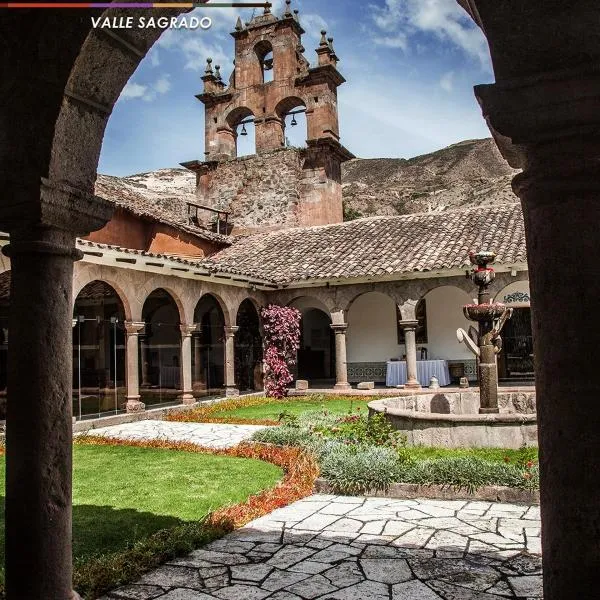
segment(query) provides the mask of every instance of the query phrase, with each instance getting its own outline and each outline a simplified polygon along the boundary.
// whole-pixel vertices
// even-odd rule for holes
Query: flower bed
[[[536,449],[524,448],[519,450],[483,449],[442,450],[406,446],[406,436],[392,428],[383,415],[379,414],[369,418],[356,413],[343,416],[329,414],[325,410],[289,417],[282,426],[257,432],[253,439],[278,445],[305,448],[314,455],[320,467],[322,477],[326,479],[335,492],[351,494],[370,493],[374,491],[385,491],[394,483],[449,486],[472,493],[483,486],[502,486],[533,491],[539,487],[539,474]]]

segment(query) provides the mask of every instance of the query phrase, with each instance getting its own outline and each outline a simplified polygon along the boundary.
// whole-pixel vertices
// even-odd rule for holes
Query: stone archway
[[[110,216],[110,208],[93,198],[93,184],[102,135],[109,112],[130,75],[160,32],[155,30],[132,30],[127,38],[90,31],[89,11],[66,17],[61,11],[36,14],[26,11],[7,15],[0,24],[3,106],[0,152],[0,227],[11,234],[12,299],[11,328],[19,330],[18,342],[12,346],[8,369],[9,386],[20,400],[7,406],[6,581],[8,598],[70,598],[71,581],[70,511],[71,429],[69,402],[71,361],[69,345],[73,260],[81,256],[75,251],[74,237],[101,227]],[[597,0],[516,3],[496,0],[459,0],[488,37],[496,83],[476,88],[476,94],[497,143],[510,164],[525,169],[513,184],[524,205],[533,308],[537,379],[542,482],[541,492],[546,600],[596,597],[599,564],[598,533],[589,526],[600,518],[600,482],[590,462],[600,455],[600,409],[596,401],[600,391],[595,353],[600,323],[592,318],[600,292],[600,278],[594,277],[599,246],[596,223],[600,220],[597,131],[600,43],[593,27],[598,11]]]

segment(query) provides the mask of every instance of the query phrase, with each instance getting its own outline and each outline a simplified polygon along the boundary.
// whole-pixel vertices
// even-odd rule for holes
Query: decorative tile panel
[[[347,362],[348,380],[350,382],[371,381],[379,383],[380,382],[385,383],[386,379],[386,362]]]

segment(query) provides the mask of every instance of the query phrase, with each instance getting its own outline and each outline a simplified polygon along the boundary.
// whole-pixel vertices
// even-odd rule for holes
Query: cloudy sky
[[[314,64],[321,28],[333,36],[336,52],[341,60],[338,67],[348,81],[339,90],[340,127],[343,144],[358,157],[410,157],[429,152],[461,140],[489,136],[473,94],[473,85],[493,81],[486,40],[454,0],[294,0],[292,7],[300,10],[300,20],[306,32],[303,41],[308,59]],[[214,25],[208,30],[167,30],[139,66],[122,93],[108,124],[98,172],[116,175],[125,175],[178,165],[183,161],[203,158],[203,105],[193,97],[202,90],[202,76],[208,55],[221,65],[226,81],[231,71],[233,56],[233,38],[229,37],[239,13],[244,21],[250,20],[253,10],[199,9],[192,14],[211,17]],[[273,12],[282,15],[284,0],[274,0]]]

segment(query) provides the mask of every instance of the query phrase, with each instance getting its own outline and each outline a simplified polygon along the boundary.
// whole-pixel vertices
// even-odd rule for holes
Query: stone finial
[[[284,15],[284,17],[288,18],[292,17],[291,6],[291,0],[285,0],[286,8]]]
[[[328,46],[328,42],[326,36],[326,30],[321,30],[321,35],[320,46]]]
[[[237,21],[235,26],[235,30],[238,31],[242,31],[244,28],[241,18],[238,15]]]
[[[299,11],[300,10],[296,9],[293,11],[294,15],[294,19],[299,22]]]
[[[333,44],[334,38],[332,37],[328,37],[327,40],[329,46],[332,52],[334,52]]]
[[[265,5],[264,12],[265,16],[267,14],[271,14],[271,10],[272,4],[269,2],[268,1]]]
[[[208,75],[212,75],[213,73],[212,65],[213,59],[209,57],[208,59],[207,57],[207,65],[205,70],[205,74]]]
[[[215,65],[215,75],[218,81],[222,81],[222,77],[220,71],[220,65]]]

